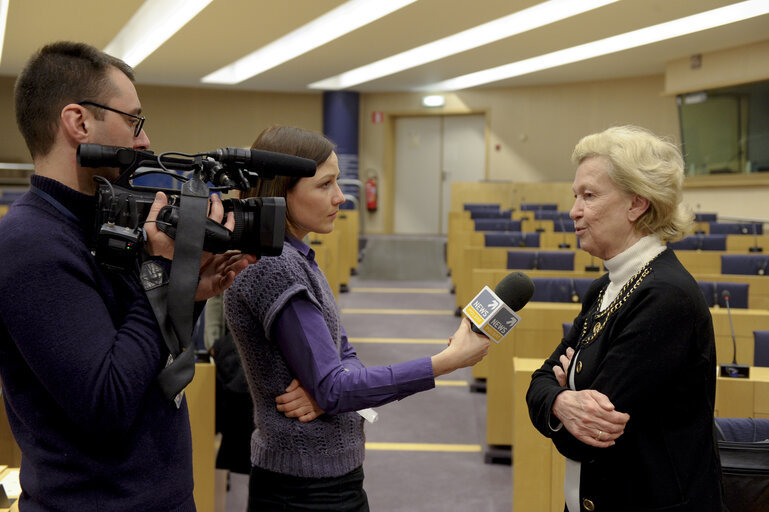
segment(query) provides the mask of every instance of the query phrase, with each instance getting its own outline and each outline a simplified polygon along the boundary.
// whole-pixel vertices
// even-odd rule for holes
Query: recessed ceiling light
[[[618,1],[619,0],[550,0],[542,3],[438,40],[426,44],[326,79],[307,85],[310,89],[337,90],[347,88],[459,53],[544,26]]]
[[[106,46],[104,52],[121,59],[129,65],[135,67],[158,48],[207,6],[213,0],[146,0],[111,42]]]
[[[765,0],[749,0],[633,31],[512,63],[464,75],[415,89],[435,91],[464,89],[513,77],[519,76],[629,49],[741,21],[769,13],[769,2]]]
[[[350,0],[301,27],[242,58],[202,78],[203,83],[236,84],[257,75],[325,44],[372,22],[416,1],[412,0]]]

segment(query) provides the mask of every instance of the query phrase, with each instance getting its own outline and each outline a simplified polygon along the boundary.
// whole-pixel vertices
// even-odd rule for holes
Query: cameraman
[[[151,306],[135,272],[107,271],[98,264],[89,249],[96,217],[95,176],[115,180],[119,169],[91,169],[78,166],[76,152],[80,142],[145,149],[151,144],[143,129],[144,119],[133,81],[133,71],[127,64],[85,44],[59,41],[44,47],[31,57],[15,83],[16,119],[36,166],[29,192],[15,203],[0,223],[0,370],[10,425],[23,454],[20,478],[22,492],[19,503],[21,510],[194,511],[191,438],[186,400],[177,405],[163,396],[156,378],[170,357]],[[255,257],[236,254],[204,255],[195,300],[200,302],[223,291]],[[156,228],[153,221],[168,198],[159,192],[146,221],[146,252],[168,270],[175,242]],[[219,222],[223,217],[222,203],[216,196],[210,200],[210,217]],[[229,216],[225,226],[232,229],[235,220]]]

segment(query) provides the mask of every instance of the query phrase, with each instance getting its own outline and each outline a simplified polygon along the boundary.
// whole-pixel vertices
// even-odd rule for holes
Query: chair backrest
[[[500,208],[500,204],[496,203],[466,203],[462,206],[464,210],[469,211],[487,210],[498,211]]]
[[[717,221],[717,214],[715,213],[695,213],[695,222],[713,222]]]
[[[732,254],[725,254],[721,256],[721,274],[728,274],[759,275],[765,275],[769,266],[769,255],[754,255]]]
[[[716,222],[709,222],[709,234],[748,234],[763,235],[763,225],[759,223],[738,223]]]
[[[512,210],[504,210],[482,209],[477,210],[470,210],[471,219],[493,218],[504,219],[511,219]]]
[[[579,303],[587,290],[594,280],[591,278],[532,278],[535,288],[534,294],[530,300],[540,302],[558,302]]]
[[[540,233],[532,232],[484,232],[485,246],[490,247],[540,247]]]
[[[553,229],[554,232],[575,232],[575,225],[573,220],[569,218],[562,218],[560,219],[554,220]]]
[[[548,210],[557,210],[559,205],[552,203],[522,203],[520,207],[521,211],[527,211]]]
[[[709,235],[696,235],[685,237],[684,239],[674,242],[669,242],[668,246],[675,250],[709,250],[726,251],[726,241],[727,235],[723,234],[711,234]]]
[[[769,330],[765,330],[763,331],[754,331],[754,366],[769,367]]]
[[[715,418],[715,427],[717,434],[717,441],[722,470],[722,479],[724,494],[723,499],[728,511],[743,512],[766,512],[769,508],[769,441],[769,419],[739,418]]]
[[[726,307],[726,301],[723,293],[728,290],[729,300],[729,306],[732,308],[748,308],[749,284],[745,283],[722,282],[698,281],[698,284],[705,297],[707,303],[709,307]]]
[[[558,221],[559,219],[570,220],[569,213],[568,211],[546,210],[534,210],[534,220],[551,220]]]
[[[521,232],[521,220],[503,219],[495,219],[482,218],[474,220],[476,231],[514,231]]]
[[[508,251],[507,269],[530,269],[553,270],[574,270],[574,251]]]

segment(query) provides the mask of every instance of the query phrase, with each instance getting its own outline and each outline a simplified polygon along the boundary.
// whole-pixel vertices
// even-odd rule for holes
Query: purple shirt
[[[273,326],[272,336],[277,342],[293,373],[322,409],[329,414],[337,414],[385,404],[435,386],[431,357],[426,357],[386,366],[367,367],[360,361],[343,328],[342,333],[341,348],[337,349],[320,309],[303,295],[299,294],[290,299],[277,317]],[[314,259],[314,252],[308,245],[288,235],[285,240],[299,251],[318,273],[322,273]]]

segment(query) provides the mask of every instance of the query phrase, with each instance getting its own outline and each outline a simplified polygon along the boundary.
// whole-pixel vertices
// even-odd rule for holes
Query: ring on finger
[[[601,436],[602,438],[603,432],[600,430],[599,430],[597,435],[596,438],[597,441],[601,441]]]

